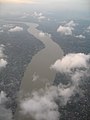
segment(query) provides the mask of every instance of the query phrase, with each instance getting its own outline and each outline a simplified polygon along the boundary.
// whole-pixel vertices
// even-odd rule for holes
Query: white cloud
[[[67,103],[74,94],[75,96],[75,93],[82,94],[80,90],[79,86],[82,80],[85,76],[88,77],[86,76],[90,76],[88,73],[88,72],[90,69],[90,56],[89,54],[87,55],[83,53],[71,53],[73,54],[68,54],[65,56],[60,60],[60,59],[55,62],[51,67],[51,69],[53,69],[57,71],[58,72],[66,74],[67,77],[68,75],[70,79],[69,82],[68,86],[64,85],[61,85],[59,91],[61,93],[58,93],[62,96],[62,100],[61,98],[63,105],[67,104]]]
[[[5,47],[2,43],[0,46],[0,58],[3,58],[5,56],[3,52],[4,51],[4,47]]]
[[[86,71],[80,70],[75,71],[71,76],[71,79],[74,85],[74,86],[78,86],[80,84],[81,80],[84,76],[88,76],[87,73],[87,69]]]
[[[74,27],[77,25],[73,22],[75,21],[71,21],[62,26],[61,24],[57,30],[57,32],[59,32],[64,35],[72,35],[72,33],[74,29]]]
[[[90,30],[90,26],[89,25],[87,29]]]
[[[45,33],[41,31],[39,33],[40,38],[41,37],[42,37],[48,36],[50,39],[51,35],[52,34]]]
[[[26,100],[21,101],[20,108],[21,106],[21,113],[25,115],[29,115],[36,120],[59,120],[60,118],[60,114],[58,110],[58,106],[55,101],[58,100],[60,104],[60,105],[64,106],[68,103],[67,102],[71,100],[71,97],[75,95],[76,93],[81,94],[81,92],[79,86],[82,79],[87,72],[90,68],[90,56],[89,54],[87,55],[83,53],[72,53],[65,56],[61,59],[57,60],[51,67],[53,69],[61,73],[63,73],[70,77],[69,83],[66,85],[65,85],[61,83],[57,86],[53,86],[53,85],[48,86],[44,89],[38,90],[40,91],[34,92],[32,93],[31,97],[24,99]]]
[[[65,24],[65,26],[67,26],[71,28],[71,27],[75,27],[76,25],[76,24],[72,19],[71,21]]]
[[[5,24],[4,23],[3,28],[11,28],[15,26],[12,24]]]
[[[60,117],[58,110],[58,105],[55,103],[51,94],[47,94],[49,93],[49,89],[47,93],[47,90],[45,93],[45,90],[43,95],[41,95],[38,93],[37,92],[33,93],[33,96],[32,97],[25,100],[21,102],[21,105],[22,113],[26,115],[27,114],[28,114],[33,118],[36,120],[59,120],[59,115]]]
[[[40,91],[32,93],[32,97],[30,97],[22,101],[21,102],[20,106],[21,110],[21,114],[26,115],[30,115],[30,117],[34,118],[36,120],[43,120],[41,119],[48,120],[59,120],[60,118],[60,114],[58,110],[58,106],[55,101],[58,100],[62,106],[66,105],[67,103],[74,94],[75,96],[75,94],[77,91],[76,86],[72,85],[66,85],[60,84],[57,86],[52,86],[52,85],[47,88],[44,91],[43,89]]]
[[[37,4],[38,2],[30,0],[5,0],[0,2],[5,3],[12,3],[25,4]]]
[[[12,111],[10,109],[6,109],[5,104],[8,100],[7,96],[6,98],[6,93],[3,91],[1,91],[0,96],[0,120],[12,120]]]
[[[23,31],[23,28],[18,26],[15,27],[8,30],[10,32],[18,32]]]
[[[5,31],[4,30],[10,29],[11,28],[15,26],[12,24],[3,24],[1,28],[0,27],[0,31],[1,33]]]
[[[65,95],[67,96],[64,96],[64,100],[62,101],[66,101],[67,104],[67,102],[70,98],[71,96],[77,92],[80,94],[78,88],[81,81],[84,76],[88,76],[88,72],[90,68],[90,56],[89,54],[87,55],[83,53],[71,53],[73,54],[68,54],[61,59],[57,60],[51,67],[51,69],[53,69],[57,71],[58,72],[63,73],[69,76],[70,76],[71,79],[70,80],[71,84],[70,82],[71,85],[68,87],[63,90],[61,90],[62,96]]]
[[[86,32],[90,32],[90,26],[88,26],[86,30]]]
[[[30,16],[30,14],[29,14],[25,12],[24,12],[22,16],[19,18],[24,18],[22,19],[26,18]]]
[[[69,27],[59,26],[59,29],[58,27],[57,32],[60,32],[61,34],[68,35],[72,35],[72,29]]]
[[[45,33],[41,31],[39,34],[40,37],[44,37],[45,35]]]
[[[3,91],[1,91],[0,96],[0,104],[4,104],[7,100],[6,93]]]
[[[60,102],[60,104],[65,105],[67,104],[67,102],[73,94],[75,89],[74,88],[73,86],[69,87],[63,86],[65,85],[60,84],[60,85],[56,87],[57,86],[51,86],[48,88],[47,88],[44,90],[37,92],[33,93],[32,97],[28,98],[23,101],[21,101],[21,111],[22,109],[21,113],[25,115],[29,115],[36,120],[43,120],[41,119],[48,120],[59,120],[60,116],[60,114],[58,110],[58,106],[55,101],[55,100],[60,99],[61,104]]]
[[[39,74],[38,76],[35,72],[33,75],[33,77],[32,81],[37,81],[39,78]]]
[[[90,59],[90,55],[87,55],[83,53],[76,53],[78,54],[71,53],[73,54],[68,54],[61,59],[59,59],[54,63],[55,64],[50,67],[52,68],[59,72],[64,73],[71,73],[74,69],[87,68],[88,68],[88,62]]]
[[[47,18],[42,14],[44,13],[39,12],[41,13],[34,12],[34,14],[32,14],[40,20]]]
[[[4,52],[4,47],[5,47],[2,43],[0,46],[0,68],[6,67],[7,63],[6,59],[5,61],[6,55],[4,55],[3,50]]]
[[[0,120],[12,120],[13,117],[12,112],[10,109],[6,109],[4,106],[0,105]]]
[[[70,99],[70,97],[71,97],[76,93],[76,89],[75,86],[71,85],[70,86],[66,86],[61,84],[60,86],[59,84],[59,91],[60,101],[62,105],[66,105],[67,103]]]
[[[80,35],[75,36],[76,38],[85,39],[85,36],[84,36],[80,34]]]
[[[36,17],[39,21],[43,20],[47,20],[49,21],[51,20],[42,14],[44,13],[39,12],[41,13],[35,12],[34,12],[32,16]]]
[[[37,17],[39,17],[43,15],[40,11],[40,13],[34,12],[34,14],[33,15]]]
[[[40,20],[47,18],[45,16],[41,16],[37,18]]]
[[[0,59],[0,68],[5,67],[6,67],[7,63],[7,61],[3,59]]]

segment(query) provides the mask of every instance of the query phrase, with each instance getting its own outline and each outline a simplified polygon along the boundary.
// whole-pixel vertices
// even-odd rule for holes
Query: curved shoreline
[[[28,31],[31,34],[42,42],[45,46],[45,48],[40,51],[34,56],[33,57],[26,70],[24,74],[24,76],[22,80],[20,89],[23,93],[23,94],[27,95],[25,94],[30,93],[33,91],[37,90],[41,88],[44,88],[48,82],[51,83],[52,83],[55,77],[56,72],[51,70],[50,71],[50,67],[55,61],[63,56],[63,51],[50,37],[46,35],[42,37],[38,35],[40,34],[38,33],[42,32],[37,29],[38,25],[34,23],[24,23],[29,26]],[[35,73],[38,77],[38,79],[34,81],[33,80],[33,76]]]
[[[32,23],[28,23],[22,22],[25,24],[28,26],[29,26],[28,31],[31,34],[36,38],[42,42],[45,46],[45,48],[41,50],[36,54],[32,57],[32,59],[27,68],[24,74],[24,76],[21,83],[19,98],[17,99],[21,100],[25,98],[29,95],[34,91],[37,91],[41,89],[42,88],[44,89],[48,83],[51,84],[52,84],[55,78],[56,72],[50,69],[50,66],[58,59],[62,58],[64,53],[63,52],[63,51],[57,43],[55,43],[46,33],[45,35],[41,37],[39,34],[40,32],[42,32],[37,29],[38,25],[39,24]],[[16,113],[15,118],[19,120],[28,120],[30,119],[26,117],[28,116],[23,116],[18,113],[19,112],[18,108]]]
[[[29,63],[27,68],[24,74],[24,76],[21,82],[20,91],[20,93],[18,95],[18,100],[20,100],[26,98],[29,92],[29,96],[33,91],[37,91],[42,88],[44,89],[48,83],[51,84],[52,84],[55,78],[56,72],[52,70],[50,70],[50,66],[58,59],[62,58],[63,54],[64,54],[63,51],[57,43],[55,43],[46,33],[45,35],[41,37],[39,34],[41,31],[36,28],[39,26],[39,25],[35,23],[22,22],[16,21],[9,21],[7,22],[22,23],[28,26],[29,28],[27,29],[28,33],[29,33],[42,42],[45,46],[45,48],[41,50],[36,54],[33,56],[31,62]],[[24,116],[20,115],[19,110],[19,106],[18,104],[17,110],[15,116],[16,120],[30,120],[25,117],[27,116]]]

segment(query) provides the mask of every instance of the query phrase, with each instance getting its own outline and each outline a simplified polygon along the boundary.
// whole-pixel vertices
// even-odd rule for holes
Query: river
[[[32,93],[33,91],[37,91],[42,88],[46,88],[45,87],[49,82],[50,84],[54,81],[56,73],[56,72],[50,69],[50,66],[58,59],[62,58],[63,54],[64,54],[63,51],[58,44],[55,43],[48,34],[43,35],[45,36],[40,36],[39,34],[41,31],[37,29],[38,25],[39,24],[31,23],[26,23],[25,21],[24,25],[25,23],[28,27],[29,25],[28,32],[31,34],[36,38],[40,40],[45,46],[45,48],[40,51],[36,54],[34,55],[25,72],[21,84],[19,96],[19,100],[24,99],[27,95]],[[29,120],[31,119],[26,117],[28,116],[23,116],[19,114],[18,109],[15,116],[16,120]]]
[[[40,32],[42,32],[37,29],[38,25],[33,23],[27,23],[25,24],[29,26],[28,32],[41,41],[45,46],[45,48],[43,49],[34,56],[33,57],[24,74],[24,77],[23,77],[20,90],[26,95],[28,92],[32,92],[33,90],[37,90],[41,88],[45,87],[46,83],[51,82],[54,80],[55,76],[55,71],[50,70],[50,66],[58,59],[59,59],[63,56],[63,52],[61,48],[54,42],[53,41],[48,35],[45,35],[41,37],[39,34]],[[37,76],[37,80],[33,80],[34,75],[35,76]]]

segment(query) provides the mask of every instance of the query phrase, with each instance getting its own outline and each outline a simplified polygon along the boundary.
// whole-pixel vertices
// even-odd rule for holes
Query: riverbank
[[[12,32],[14,33],[8,32],[8,28],[5,29],[5,27],[4,28],[4,32],[2,33],[0,33],[0,44],[4,45],[4,53],[7,57],[6,58],[7,63],[8,63],[6,67],[0,70],[0,92],[3,91],[6,93],[8,101],[7,102],[4,107],[5,107],[5,110],[0,107],[1,109],[0,108],[1,113],[8,113],[4,115],[4,118],[2,118],[2,114],[0,114],[0,120],[2,119],[6,120],[6,119],[8,120],[10,116],[10,114],[12,115],[12,113],[15,114],[17,106],[17,95],[20,89],[21,82],[24,75],[24,73],[28,65],[31,61],[33,56],[39,51],[44,48],[44,45],[37,39],[32,35],[27,32],[28,26],[27,26],[24,24],[20,24],[20,22],[8,21],[3,21],[5,20],[1,21],[0,22],[1,27],[6,26],[9,26],[11,24],[14,26],[19,26],[23,27],[23,31],[19,32]],[[12,112],[9,114],[9,111]]]
[[[42,38],[39,34],[41,31],[40,32],[37,28],[38,25],[33,23],[27,23],[25,24],[29,26],[28,31],[31,34],[36,38],[40,40],[45,46],[45,48],[40,51],[34,56],[33,57],[24,74],[24,75],[21,85],[21,91],[26,94],[26,93],[30,92],[34,90],[34,91],[39,89],[45,87],[46,83],[51,82],[54,80],[55,76],[55,71],[51,71],[50,68],[51,65],[58,59],[62,58],[63,54],[63,50],[59,47],[59,45],[54,42],[53,41],[48,35],[44,35]],[[33,76],[35,72],[39,77],[39,79],[35,81],[33,81]]]
[[[25,98],[26,98],[27,95],[32,93],[33,91],[37,91],[41,89],[42,88],[44,89],[45,88],[47,84],[52,84],[55,78],[56,72],[51,70],[50,71],[50,66],[58,59],[62,58],[63,54],[64,54],[62,49],[59,46],[59,45],[54,42],[53,41],[50,37],[51,36],[45,35],[41,37],[40,34],[41,30],[40,32],[37,28],[38,25],[34,23],[24,23],[29,26],[28,31],[31,34],[36,38],[40,40],[45,46],[45,48],[40,51],[34,56],[33,57],[24,74],[24,77],[23,77],[20,89],[19,100],[21,100]],[[27,117],[26,116],[22,117],[17,111],[16,115],[16,119],[21,120],[21,119],[23,120],[27,120]],[[33,78],[36,77],[37,79]]]

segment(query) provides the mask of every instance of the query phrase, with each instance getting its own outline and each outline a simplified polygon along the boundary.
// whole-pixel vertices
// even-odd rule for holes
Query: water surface
[[[20,89],[23,93],[23,94],[27,94],[28,92],[32,92],[33,90],[37,90],[41,88],[44,88],[46,83],[51,82],[54,80],[56,72],[50,69],[50,67],[56,60],[61,58],[63,56],[63,52],[59,45],[54,42],[46,33],[46,35],[41,37],[39,34],[41,32],[37,29],[38,25],[33,23],[27,23],[25,24],[29,26],[28,32],[41,41],[45,46],[45,48],[40,51],[34,56],[33,57],[24,74],[24,77],[23,77]],[[36,77],[36,79],[33,78]]]
[[[33,57],[26,70],[24,74],[24,77],[23,77],[21,85],[20,90],[22,94],[19,94],[19,96],[20,100],[23,95],[23,100],[29,93],[30,95],[33,91],[37,91],[42,88],[44,89],[47,84],[50,83],[50,84],[54,81],[56,73],[56,72],[50,69],[50,67],[56,60],[61,58],[63,55],[63,51],[58,44],[57,44],[52,40],[48,34],[45,34],[45,35],[41,37],[39,34],[40,32],[42,32],[37,29],[38,25],[34,23],[25,23],[28,27],[29,25],[28,32],[31,34],[36,38],[40,40],[45,46],[45,48],[40,51],[34,56]],[[23,116],[17,113],[16,112],[17,116],[16,114],[18,120],[29,120],[31,119],[26,116]]]

